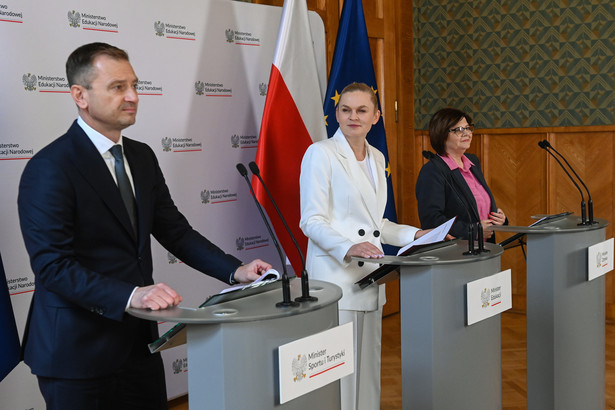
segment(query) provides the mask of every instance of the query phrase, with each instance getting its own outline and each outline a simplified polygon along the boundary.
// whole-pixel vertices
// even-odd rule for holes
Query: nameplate
[[[504,311],[512,308],[512,299],[511,270],[509,269],[499,273],[467,283],[466,288],[466,305],[467,318],[466,323],[468,326],[499,314]]]
[[[351,322],[280,346],[278,350],[279,360],[280,405],[326,385],[354,372],[353,325]]]
[[[615,239],[612,238],[592,246],[588,247],[588,281],[590,281],[604,275],[613,270],[614,240]]]

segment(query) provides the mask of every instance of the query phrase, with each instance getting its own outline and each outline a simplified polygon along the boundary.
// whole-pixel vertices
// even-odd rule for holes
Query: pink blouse
[[[487,192],[477,179],[474,174],[470,171],[470,167],[474,165],[464,154],[462,158],[464,169],[459,168],[455,160],[448,156],[440,156],[451,170],[459,169],[474,197],[477,205],[480,220],[484,220],[489,219],[489,215],[491,208],[491,200]]]

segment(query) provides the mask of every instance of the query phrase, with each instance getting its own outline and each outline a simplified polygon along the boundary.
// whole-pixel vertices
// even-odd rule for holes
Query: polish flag
[[[299,182],[301,161],[308,146],[313,142],[327,138],[323,109],[323,97],[320,84],[309,21],[306,0],[285,0],[283,7],[277,43],[270,76],[255,161],[260,169],[260,173],[298,243],[304,256],[307,248],[307,239],[299,227],[300,215],[300,205]],[[259,181],[253,177],[252,184],[258,200],[265,208],[273,226],[277,237],[296,274],[300,275],[302,271],[301,259],[288,233]]]

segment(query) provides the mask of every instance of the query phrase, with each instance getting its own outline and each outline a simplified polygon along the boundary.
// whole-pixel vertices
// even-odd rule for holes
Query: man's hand
[[[182,300],[182,297],[173,289],[164,283],[159,283],[150,286],[142,287],[138,287],[133,294],[130,303],[130,307],[135,308],[156,310],[165,309],[169,307],[177,306]]]
[[[247,264],[239,266],[235,272],[234,277],[235,281],[242,283],[250,283],[259,278],[264,273],[272,268],[271,265],[259,259],[257,259]]]

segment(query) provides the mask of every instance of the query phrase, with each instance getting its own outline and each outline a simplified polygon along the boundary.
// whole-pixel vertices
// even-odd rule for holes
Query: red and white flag
[[[286,0],[283,7],[277,43],[272,66],[261,126],[255,162],[259,165],[261,175],[295,237],[304,255],[307,248],[307,239],[299,228],[300,214],[300,205],[299,182],[301,162],[306,149],[313,142],[327,138],[323,110],[323,100],[310,28],[306,0]],[[291,239],[260,183],[253,177],[252,184],[258,199],[267,212],[279,241],[295,272],[300,276],[302,269],[301,259]]]

